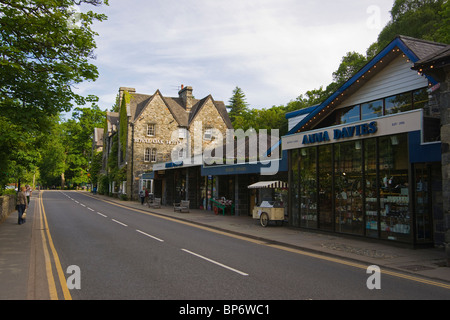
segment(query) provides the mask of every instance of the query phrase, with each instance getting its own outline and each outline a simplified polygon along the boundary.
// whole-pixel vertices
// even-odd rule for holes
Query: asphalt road
[[[93,198],[81,193],[65,191],[47,191],[42,193],[43,213],[48,224],[48,230],[58,258],[66,279],[72,286],[69,291],[71,299],[94,300],[136,300],[141,299],[162,300],[323,300],[382,299],[386,300],[403,299],[450,299],[450,290],[385,274],[379,278],[381,289],[369,289],[366,282],[370,276],[364,268],[355,267],[351,263],[330,261],[326,257],[320,258],[259,242],[214,231],[123,207]],[[54,279],[58,282],[57,271],[54,267]]]

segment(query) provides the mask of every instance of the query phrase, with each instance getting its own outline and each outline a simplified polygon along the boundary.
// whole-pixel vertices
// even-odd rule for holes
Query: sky
[[[99,78],[94,82],[85,82],[77,86],[76,92],[83,95],[94,94],[100,98],[99,105],[102,110],[111,110],[120,87],[133,87],[138,93],[153,94],[159,89],[164,96],[177,98],[181,85],[192,87],[195,98],[200,99],[210,95],[217,101],[224,101],[227,106],[235,87],[242,88],[250,108],[258,109],[287,104],[309,90],[325,87],[332,82],[332,73],[337,70],[342,58],[347,52],[354,51],[364,54],[390,19],[390,13],[394,0],[226,0],[109,0],[109,5],[97,8],[85,7],[106,14],[109,20],[95,23],[92,27],[99,35],[96,39],[97,47],[95,51],[96,59],[91,62],[99,68]]]

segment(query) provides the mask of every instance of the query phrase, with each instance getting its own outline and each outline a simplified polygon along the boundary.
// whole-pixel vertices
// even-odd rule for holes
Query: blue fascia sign
[[[333,130],[332,135],[333,140],[341,140],[341,139],[357,137],[370,135],[371,134],[375,134],[378,130],[377,121],[372,121],[374,122],[359,124],[355,125],[341,128],[337,128]],[[327,130],[322,132],[317,132],[309,134],[304,134],[302,143],[303,145],[312,144],[331,141],[330,134]]]

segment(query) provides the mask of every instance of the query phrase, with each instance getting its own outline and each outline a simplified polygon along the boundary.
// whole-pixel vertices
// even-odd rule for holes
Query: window
[[[204,140],[210,141],[211,139],[212,141],[212,128],[207,128],[206,130],[205,128],[204,136]]]
[[[382,100],[378,100],[362,104],[361,105],[361,120],[371,119],[374,118],[379,117],[383,115],[383,100],[381,99]]]
[[[363,227],[363,200],[361,194],[363,189],[362,170],[362,164],[361,141],[351,141],[349,142],[341,143],[334,145],[334,189],[335,227],[335,231],[345,233],[358,234],[362,235],[364,230]]]
[[[412,110],[412,102],[411,93],[409,92],[410,93],[400,94],[386,98],[385,101],[385,114],[387,115]]]
[[[145,149],[144,162],[150,162],[151,153],[151,149],[149,148],[147,148]]]
[[[185,128],[179,128],[178,131],[179,135],[179,139],[183,139],[187,138],[187,129]]]
[[[155,136],[155,131],[156,127],[155,129],[156,125],[154,124],[147,124],[147,136]]]
[[[151,152],[150,161],[152,162],[156,162],[157,160],[157,150],[158,149],[154,148],[150,150],[152,151]]]
[[[346,123],[355,122],[360,120],[360,107],[361,106],[357,105],[356,106],[345,108],[341,110],[338,114],[338,124],[342,124]]]

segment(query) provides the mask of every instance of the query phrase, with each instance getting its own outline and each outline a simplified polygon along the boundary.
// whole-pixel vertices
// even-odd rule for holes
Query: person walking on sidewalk
[[[27,207],[27,201],[26,194],[25,195],[26,188],[25,187],[21,187],[21,189],[18,193],[17,197],[17,201],[18,219],[18,224],[20,225],[24,223],[25,223],[25,219],[23,219],[23,214],[25,211]]]
[[[145,204],[144,203],[145,195],[145,187],[139,192],[140,202],[141,200],[141,205]]]
[[[32,190],[30,186],[28,185],[26,185],[26,193],[27,203],[29,206],[30,199],[32,192]]]

